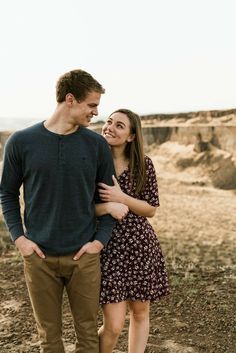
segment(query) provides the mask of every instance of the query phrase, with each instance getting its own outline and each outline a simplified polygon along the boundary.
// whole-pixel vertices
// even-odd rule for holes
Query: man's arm
[[[97,230],[93,241],[85,244],[72,259],[77,260],[86,252],[89,253],[99,253],[109,240],[112,234],[112,230],[115,225],[116,220],[109,214],[105,214],[97,217],[98,222],[97,223]],[[98,157],[99,162],[99,166],[97,172],[97,184],[100,182],[104,182],[109,185],[113,185],[112,176],[115,173],[113,161],[110,149],[107,143],[104,138],[104,140],[100,147],[100,153]],[[102,202],[99,197],[98,191],[95,196],[95,203],[99,203]]]
[[[36,244],[25,237],[21,215],[20,204],[20,188],[22,184],[23,178],[22,165],[21,160],[19,154],[19,150],[16,144],[14,135],[12,135],[7,142],[5,147],[4,154],[2,177],[1,176],[0,195],[2,208],[4,219],[10,233],[12,240],[14,241],[22,256],[26,256],[36,252],[40,257],[44,258],[44,254],[42,252]]]
[[[116,174],[115,173],[114,165],[112,156],[111,151],[107,143],[104,138],[104,142],[101,149],[100,153],[99,162],[100,160],[99,167],[97,173],[97,192],[95,202],[99,203],[103,202],[100,197],[98,191],[98,185],[102,180],[106,180],[106,184],[113,185],[112,175]],[[97,217],[98,222],[97,227],[97,231],[95,235],[95,240],[100,241],[104,246],[108,242],[111,236],[112,230],[115,225],[115,219],[109,214],[104,214]]]
[[[3,168],[1,180],[0,191],[1,202],[3,214],[5,221],[11,235],[13,242],[20,236],[24,234],[24,232],[20,210],[20,203],[19,199],[20,191],[19,192],[23,179],[22,168],[22,164],[19,155],[19,151],[16,144],[16,139],[14,133],[8,140],[5,146],[3,164]]]

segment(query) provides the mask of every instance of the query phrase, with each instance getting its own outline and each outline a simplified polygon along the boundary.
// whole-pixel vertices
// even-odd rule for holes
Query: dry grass
[[[158,163],[158,158],[154,158],[158,173],[161,206],[151,221],[159,237],[167,263],[171,287],[171,294],[159,302],[151,305],[151,323],[150,334],[146,353],[235,353],[236,341],[236,321],[235,317],[236,307],[235,297],[236,289],[236,194],[235,190],[222,190],[216,189],[207,184],[200,186],[198,176],[178,173],[174,170],[167,172],[167,166],[163,163]],[[0,353],[33,353],[39,352],[36,330],[23,276],[22,262],[16,253],[12,253],[8,251],[1,259],[0,299],[1,303],[0,316],[2,325],[0,329]],[[73,327],[67,301],[65,301],[64,310],[64,324],[65,340],[69,353],[74,339]],[[119,341],[116,352],[127,352],[127,340],[128,320]],[[100,312],[99,319],[100,326],[102,317]]]

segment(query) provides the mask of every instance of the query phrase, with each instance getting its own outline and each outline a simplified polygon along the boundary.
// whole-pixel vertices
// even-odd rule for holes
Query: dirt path
[[[171,285],[171,295],[151,307],[151,329],[146,353],[236,353],[236,347],[236,237],[236,192],[219,190],[209,187],[202,187],[176,182],[172,179],[163,179],[159,177],[161,206],[152,222],[159,236],[168,266]],[[33,317],[23,277],[22,261],[15,251],[8,252],[0,259],[0,270],[1,274],[0,283],[0,353],[33,353],[39,352],[38,341]],[[64,310],[64,335],[68,353],[72,352],[74,337],[72,324],[67,301],[65,301]],[[127,352],[127,323],[118,343],[116,353]],[[101,312],[99,318],[99,326],[101,322]]]

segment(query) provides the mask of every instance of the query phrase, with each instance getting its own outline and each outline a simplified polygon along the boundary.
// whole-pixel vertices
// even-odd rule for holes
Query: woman
[[[103,135],[111,147],[118,182],[113,176],[114,186],[109,186],[100,182],[99,194],[102,200],[107,203],[97,205],[96,209],[98,216],[108,212],[114,216],[114,203],[121,203],[128,206],[129,211],[125,218],[117,222],[110,241],[101,253],[102,275],[101,296],[100,300],[103,307],[104,321],[99,331],[100,343],[100,353],[111,353],[115,346],[124,324],[128,303],[130,314],[128,353],[144,353],[149,333],[149,310],[150,302],[157,300],[168,293],[168,282],[163,257],[158,240],[151,226],[146,217],[153,217],[159,204],[158,191],[155,171],[151,159],[144,155],[141,122],[138,115],[127,109],[119,109],[110,115],[102,130]]]

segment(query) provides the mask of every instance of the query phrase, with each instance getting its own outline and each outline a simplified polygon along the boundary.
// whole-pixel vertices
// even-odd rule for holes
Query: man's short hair
[[[86,98],[89,93],[93,91],[97,92],[101,94],[105,93],[105,90],[100,83],[96,80],[88,73],[80,69],[76,69],[78,70],[73,70],[66,73],[61,76],[58,80],[56,86],[56,99],[58,103],[65,101],[65,98],[68,93],[74,94],[73,95],[77,101],[82,101]]]

